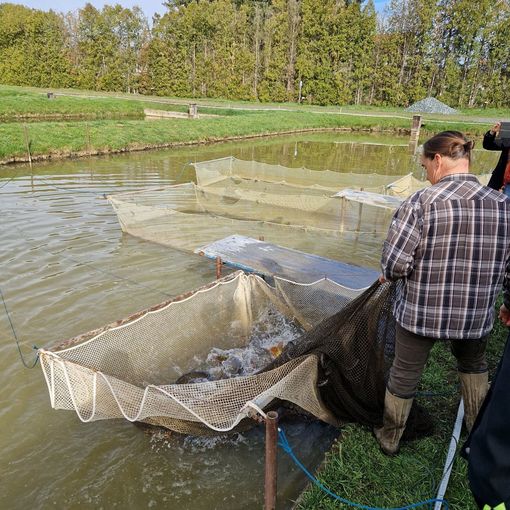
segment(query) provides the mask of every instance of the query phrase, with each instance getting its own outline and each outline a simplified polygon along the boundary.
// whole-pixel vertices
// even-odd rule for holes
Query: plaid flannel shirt
[[[381,264],[384,277],[388,280],[401,279],[394,305],[395,318],[402,327],[419,335],[443,339],[480,338],[488,334],[493,325],[495,315],[494,304],[502,283],[507,262],[510,273],[510,200],[504,194],[479,184],[475,176],[468,174],[452,174],[441,179],[438,183],[413,194],[395,211],[383,249]]]

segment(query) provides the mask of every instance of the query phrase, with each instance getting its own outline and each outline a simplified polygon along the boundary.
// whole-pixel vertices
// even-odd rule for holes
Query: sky
[[[112,5],[119,4],[124,7],[130,8],[136,5],[140,7],[144,12],[150,21],[155,13],[163,14],[166,10],[163,6],[160,0],[153,1],[145,0],[113,0],[109,1],[99,0],[89,0],[90,3],[100,10],[106,4]],[[66,0],[65,2],[57,4],[54,0],[0,0],[12,3],[21,4],[31,8],[34,8],[46,11],[51,9],[64,12],[73,11],[83,7],[87,2],[87,0]],[[389,0],[373,0],[377,11],[381,12]]]

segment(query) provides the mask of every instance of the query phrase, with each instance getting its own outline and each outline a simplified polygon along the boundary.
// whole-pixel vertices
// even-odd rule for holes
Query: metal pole
[[[217,279],[221,278],[222,266],[222,261],[220,257],[218,255],[216,258],[216,279]]]
[[[277,449],[278,427],[278,413],[275,411],[268,411],[266,418],[265,456],[265,501],[264,510],[276,510],[277,485]]]

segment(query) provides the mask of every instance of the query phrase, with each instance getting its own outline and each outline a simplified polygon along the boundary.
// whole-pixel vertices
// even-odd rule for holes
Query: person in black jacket
[[[480,509],[489,510],[495,509],[500,510],[510,510],[510,436],[509,432],[510,416],[510,334],[507,339],[505,349],[496,374],[468,439],[462,450],[462,455],[468,459],[468,476],[471,491]],[[506,269],[503,290],[504,302],[498,315],[505,326],[510,326],[510,263]]]
[[[501,123],[497,122],[484,136],[483,143],[483,148],[487,150],[493,150],[502,151],[496,167],[493,171],[489,181],[488,186],[493,189],[504,192],[504,187],[507,183],[505,181],[505,170],[507,169],[509,162],[509,155],[510,147],[502,147],[495,139],[501,128]],[[507,193],[510,197],[510,186],[508,186],[506,195]]]

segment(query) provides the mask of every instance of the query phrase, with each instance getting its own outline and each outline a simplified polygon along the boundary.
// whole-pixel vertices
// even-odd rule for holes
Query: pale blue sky
[[[66,12],[76,10],[83,7],[87,3],[86,0],[67,0],[61,3],[57,3],[53,0],[2,0],[4,1],[24,5],[28,7],[44,10],[52,10]],[[141,8],[150,20],[155,13],[164,14],[165,8],[160,1],[138,0],[120,0],[116,1],[92,0],[88,2],[100,9],[106,4],[112,5],[117,4],[130,8],[137,4]],[[382,11],[384,7],[390,0],[374,0],[377,11]]]

